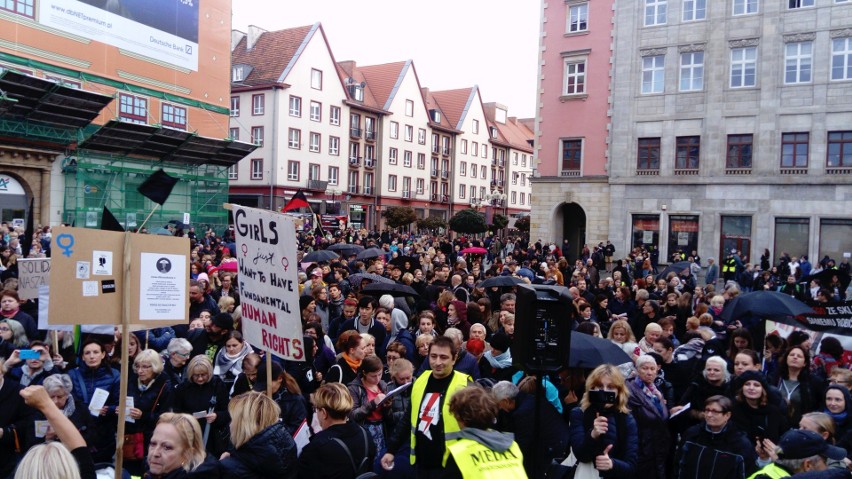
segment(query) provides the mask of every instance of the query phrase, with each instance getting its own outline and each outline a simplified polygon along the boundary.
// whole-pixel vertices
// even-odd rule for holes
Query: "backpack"
[[[362,472],[372,467],[368,460],[369,458],[369,441],[366,430],[360,428],[364,439],[365,451],[365,455],[360,464],[356,465],[354,458],[349,448],[343,441],[338,438],[331,439],[341,446],[348,457],[354,470],[354,474],[356,474],[355,479],[370,479],[379,476],[373,472]]]

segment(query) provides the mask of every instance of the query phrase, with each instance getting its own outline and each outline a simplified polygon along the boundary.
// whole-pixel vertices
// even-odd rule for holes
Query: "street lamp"
[[[499,192],[499,191],[495,189],[481,199],[480,206],[484,206],[486,210],[486,222],[491,223],[493,219],[494,209],[496,207],[502,207],[505,205],[506,195]]]

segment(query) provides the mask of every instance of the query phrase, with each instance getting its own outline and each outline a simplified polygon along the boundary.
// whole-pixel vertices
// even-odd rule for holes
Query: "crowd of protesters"
[[[324,236],[298,232],[300,255],[341,244],[355,245],[333,261],[301,264],[298,307],[310,362],[267,361],[264,352],[245,341],[241,333],[239,281],[234,233],[178,231],[192,242],[188,323],[137,332],[123,346],[120,335],[84,335],[76,345],[72,334],[37,330],[37,306],[18,297],[15,262],[21,247],[6,224],[0,228],[0,275],[4,279],[0,312],[0,477],[94,477],[94,470],[114,463],[123,347],[128,349],[129,365],[123,466],[131,475],[155,478],[192,477],[353,477],[370,472],[382,477],[546,477],[557,477],[570,468],[575,477],[712,478],[779,477],[847,477],[852,440],[852,372],[837,338],[828,337],[813,345],[810,334],[766,335],[762,322],[745,323],[721,314],[732,299],[749,289],[776,289],[801,299],[836,300],[846,298],[839,282],[801,286],[818,269],[849,268],[827,258],[813,268],[804,256],[753,265],[735,250],[718,265],[711,258],[703,268],[698,253],[679,252],[672,262],[689,261],[690,267],[662,275],[654,249],[636,248],[618,257],[611,242],[583,247],[575,258],[570,246],[486,235],[485,239],[349,230]],[[541,379],[529,375],[511,359],[516,321],[528,317],[517,310],[514,288],[482,288],[483,279],[512,275],[527,283],[566,286],[573,304],[564,314],[576,333],[608,338],[632,360],[590,369],[567,368]],[[366,294],[361,290],[371,282],[409,285],[417,295]],[[30,255],[49,254],[49,230],[41,229],[34,243],[47,244]],[[377,254],[358,260],[359,247],[380,249]],[[303,430],[310,431],[310,443],[296,445]],[[101,407],[91,406],[101,391],[108,393]],[[480,254],[462,253],[470,247],[483,248]]]

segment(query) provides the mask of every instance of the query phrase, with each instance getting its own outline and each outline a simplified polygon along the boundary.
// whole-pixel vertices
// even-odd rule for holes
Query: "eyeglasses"
[[[192,355],[190,353],[186,353],[174,352],[173,354],[183,358],[188,358]]]
[[[0,332],[7,332],[12,330],[8,327],[0,327]]]
[[[711,408],[705,408],[704,411],[705,414],[724,414],[728,412],[726,411],[713,409]]]

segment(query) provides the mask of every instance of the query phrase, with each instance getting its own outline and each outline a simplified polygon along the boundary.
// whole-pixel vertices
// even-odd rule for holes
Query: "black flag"
[[[124,232],[125,230],[109,209],[105,205],[103,208],[101,230]]]
[[[147,178],[138,188],[139,193],[153,201],[161,205],[165,203],[175,185],[179,180],[168,175],[163,169],[159,169]]]
[[[34,238],[34,198],[31,199],[27,216],[24,239],[21,245],[23,257],[26,258],[29,256]]]

